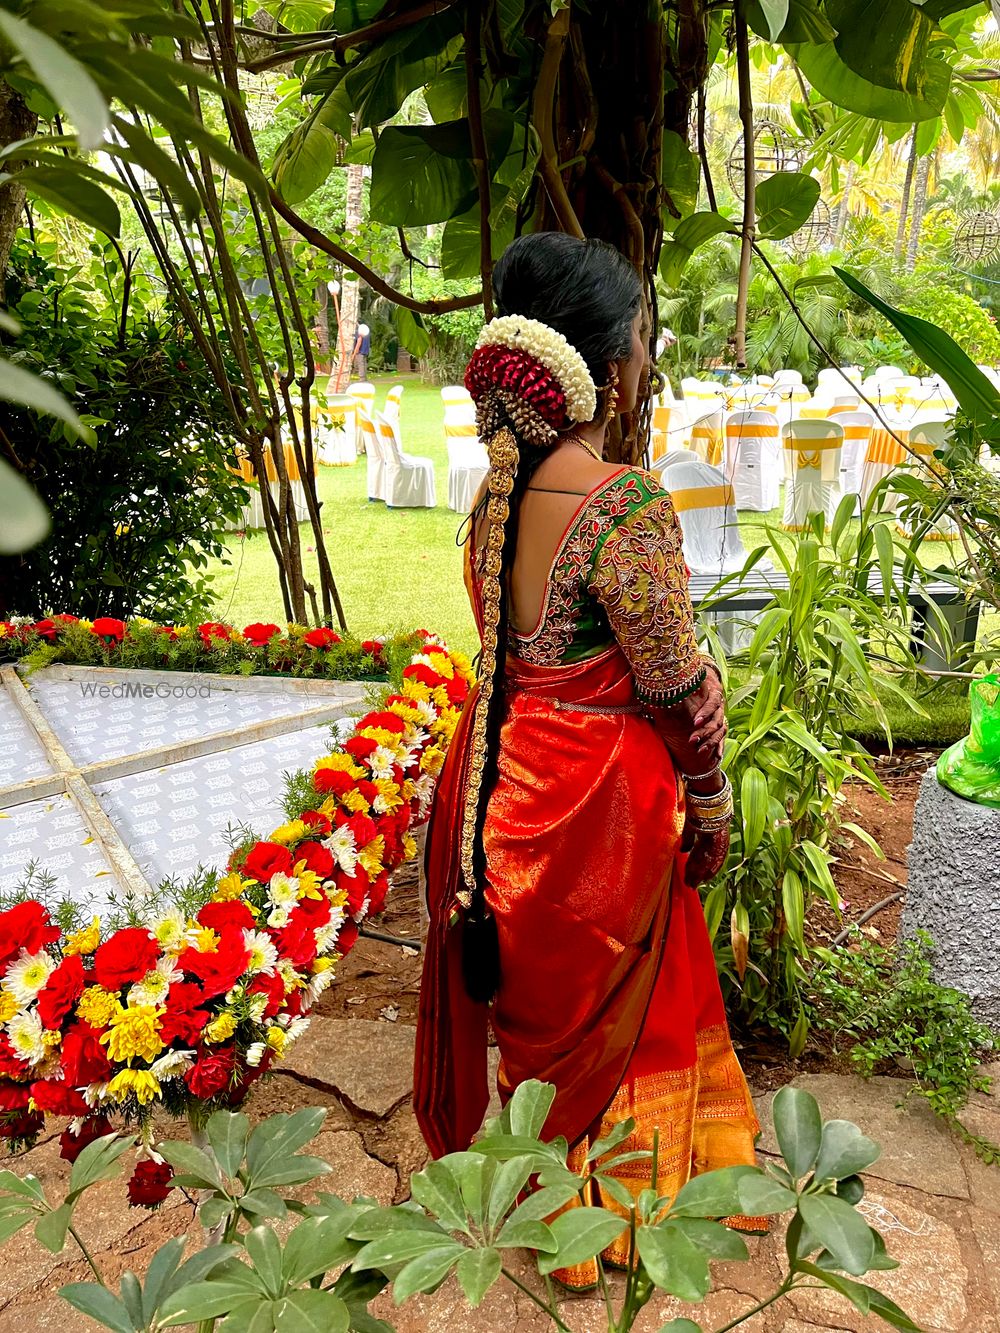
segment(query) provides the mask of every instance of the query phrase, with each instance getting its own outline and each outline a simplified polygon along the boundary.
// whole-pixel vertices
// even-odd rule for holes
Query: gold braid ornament
[[[497,664],[498,630],[500,619],[502,553],[505,526],[509,513],[509,498],[512,492],[520,456],[517,441],[509,426],[503,426],[489,438],[486,446],[490,464],[487,480],[488,499],[486,507],[487,533],[483,562],[482,600],[483,632],[479,673],[480,683],[472,724],[470,748],[471,754],[466,786],[461,839],[461,868],[465,887],[456,893],[457,900],[465,910],[471,909],[476,883],[474,853],[478,805],[487,759],[487,718],[494,687],[493,680]]]

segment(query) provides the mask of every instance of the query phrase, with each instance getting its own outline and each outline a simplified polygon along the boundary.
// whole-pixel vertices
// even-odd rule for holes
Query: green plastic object
[[[949,748],[940,756],[937,766],[937,776],[941,784],[958,795],[982,805],[1000,809],[1000,675],[991,673],[973,682],[970,690],[971,718],[970,734]]]

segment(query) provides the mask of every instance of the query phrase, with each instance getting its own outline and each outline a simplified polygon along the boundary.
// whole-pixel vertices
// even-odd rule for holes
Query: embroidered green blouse
[[[526,636],[511,631],[511,651],[532,665],[553,666],[592,657],[617,642],[631,665],[639,698],[666,707],[696,690],[705,677],[705,661],[699,654],[680,527],[669,496],[653,474],[628,467],[614,474],[587,496],[569,524],[553,558],[537,626]]]

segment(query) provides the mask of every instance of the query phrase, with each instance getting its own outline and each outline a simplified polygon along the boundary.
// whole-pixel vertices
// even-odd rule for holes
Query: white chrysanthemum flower
[[[325,992],[333,983],[336,979],[336,968],[330,968],[314,975],[303,992],[308,1008],[314,1006]]]
[[[29,1013],[20,1013],[10,1020],[7,1026],[8,1039],[15,1055],[19,1059],[32,1066],[38,1065],[49,1052],[44,1040],[44,1030],[37,1012],[33,1010]]]
[[[110,1083],[106,1082],[88,1084],[82,1091],[82,1095],[88,1106],[92,1109],[102,1105],[108,1100]]]
[[[243,936],[246,946],[250,952],[250,958],[246,968],[247,972],[253,975],[260,973],[269,974],[273,973],[278,957],[277,948],[267,933],[244,929]]]
[[[244,1054],[244,1058],[247,1065],[255,1068],[259,1066],[268,1048],[265,1042],[256,1042],[248,1046]]]
[[[426,815],[430,808],[435,788],[435,780],[429,773],[423,773],[414,781],[414,798],[417,803],[418,813],[421,818]]]
[[[195,1052],[190,1050],[170,1051],[153,1062],[150,1068],[150,1072],[161,1081],[183,1075],[195,1063]]]
[[[316,929],[315,935],[318,954],[323,954],[329,951],[336,942],[345,919],[345,909],[342,905],[332,908],[330,919],[322,926]],[[366,913],[368,900],[366,896],[363,908],[362,915]]]
[[[154,968],[148,972],[137,982],[132,985],[127,995],[127,1003],[134,1005],[160,1006],[166,1002],[171,985],[183,979],[183,973],[176,965],[175,958],[168,954],[158,959]]]
[[[268,893],[271,901],[275,907],[293,907],[298,900],[300,887],[298,878],[278,872],[271,876],[268,888]]]
[[[290,911],[284,907],[272,909],[267,918],[267,925],[274,929],[281,929],[289,923],[290,917]]]
[[[296,987],[299,981],[299,975],[293,963],[288,958],[283,958],[279,960],[276,968],[277,974],[281,977],[287,993]]]
[[[279,1024],[284,1028],[286,1040],[284,1050],[285,1052],[291,1044],[304,1034],[310,1025],[311,1019],[299,1016],[293,1017],[285,1015],[279,1017]]]
[[[370,767],[373,778],[378,779],[388,779],[392,777],[394,768],[397,762],[397,756],[394,750],[380,744],[373,751],[366,761]]]
[[[8,969],[5,980],[5,989],[13,995],[20,1005],[26,1005],[33,1001],[57,966],[55,960],[44,950],[34,954],[28,954],[23,948],[18,958]]]
[[[256,1023],[263,1022],[265,1009],[266,1009],[269,997],[266,993],[255,993],[247,997],[247,1010],[250,1020]]]
[[[585,361],[564,336],[540,321],[515,315],[495,318],[484,326],[477,341],[477,347],[497,345],[523,351],[542,364],[559,384],[566,399],[567,416],[571,422],[588,422],[594,418],[597,408],[596,387]]]
[[[353,875],[357,869],[358,855],[357,848],[354,836],[350,828],[345,825],[338,828],[333,829],[329,835],[323,839],[323,845],[331,852],[340,868],[345,874]]]
[[[147,925],[150,932],[164,951],[177,955],[192,943],[196,932],[192,930],[183,913],[178,909],[174,908],[148,920]]]
[[[413,702],[413,706],[420,715],[420,720],[427,726],[431,725],[436,719],[437,715],[437,711],[432,703],[428,700],[418,700]]]

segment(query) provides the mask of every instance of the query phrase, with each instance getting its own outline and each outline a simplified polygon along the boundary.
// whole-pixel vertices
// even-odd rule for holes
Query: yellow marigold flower
[[[93,629],[93,621],[82,617],[78,623],[82,629],[89,630]]]
[[[147,1061],[153,1061],[165,1046],[159,1034],[159,1021],[163,1011],[150,1005],[128,1005],[112,1018],[110,1029],[101,1036],[100,1042],[107,1045],[109,1057],[116,1062],[127,1061],[137,1057]]]
[[[359,791],[352,790],[345,793],[341,799],[341,803],[345,809],[352,813],[357,813],[368,814],[370,809],[369,803]]]
[[[305,898],[318,899],[322,897],[322,881],[316,872],[306,869],[304,861],[298,861],[293,868],[293,875],[298,881],[298,897],[300,901]]]
[[[210,1043],[217,1043],[227,1040],[234,1034],[236,1027],[236,1020],[230,1012],[223,1012],[206,1026],[204,1030],[205,1040]]]
[[[440,746],[434,745],[427,748],[421,756],[420,765],[421,770],[428,773],[432,776],[437,776],[440,771],[444,761],[445,755],[444,751]]]
[[[10,992],[0,989],[0,1024],[8,1022],[18,1011],[19,1007],[18,1002]]]
[[[431,732],[436,736],[443,736],[450,741],[457,726],[459,715],[453,708],[442,711],[435,723],[431,728]]]
[[[47,1048],[52,1049],[61,1045],[62,1036],[60,1031],[51,1029],[46,1029],[42,1035],[42,1039],[43,1045]]]
[[[329,956],[319,956],[315,958],[310,966],[310,970],[312,974],[320,974],[329,970],[335,966],[335,960]]]
[[[382,835],[377,835],[367,846],[360,851],[358,857],[359,863],[370,877],[374,879],[383,872],[382,858],[386,841]]]
[[[332,819],[337,807],[337,801],[335,796],[331,795],[326,798],[317,808],[318,812],[323,814]]]
[[[67,939],[63,951],[64,955],[89,955],[95,951],[100,941],[100,919],[95,915],[92,919],[91,924],[84,928],[71,934]]]
[[[402,786],[402,794],[404,802],[410,803],[414,798],[416,791],[416,786],[415,781],[411,778],[406,778]]]
[[[449,708],[451,703],[450,697],[445,686],[441,685],[434,688],[431,694],[431,700],[437,708],[443,710]]]
[[[254,881],[242,879],[238,872],[234,871],[219,879],[213,898],[214,901],[226,901],[238,898],[242,895],[246,887]]]
[[[418,701],[428,701],[431,697],[430,688],[421,682],[408,678],[403,681],[400,693],[408,698]]]
[[[407,833],[402,836],[402,844],[404,857],[408,861],[414,859],[417,853],[417,845],[413,836]]]
[[[468,655],[459,650],[455,650],[450,653],[451,661],[461,675],[471,682],[475,677],[472,667],[471,660]]]
[[[306,835],[307,827],[302,820],[296,819],[280,826],[271,833],[270,841],[286,846],[292,843],[302,840]]]
[[[314,772],[327,768],[348,773],[354,777],[360,777],[364,775],[364,770],[353,759],[350,755],[344,752],[335,752],[319,758],[314,767]]]
[[[446,679],[453,679],[455,674],[455,669],[454,665],[450,659],[436,652],[433,656],[433,669]]]
[[[398,809],[403,803],[403,797],[399,785],[391,779],[376,779],[375,784],[381,799],[380,803],[385,813],[391,813]]]
[[[117,996],[96,985],[85,989],[77,1004],[76,1013],[81,1020],[96,1028],[105,1028],[121,1008]]]
[[[417,725],[420,721],[420,713],[414,706],[398,700],[389,706],[388,710],[405,721]]]
[[[176,628],[176,633],[178,637],[189,637],[192,631],[190,626],[186,625],[178,625]]]
[[[203,927],[197,930],[195,940],[195,946],[198,952],[203,953],[217,952],[220,937],[212,928]]]
[[[124,1102],[130,1094],[134,1094],[140,1105],[145,1105],[160,1096],[160,1082],[150,1070],[132,1069],[122,1069],[109,1083],[107,1093],[110,1098],[118,1102]]]
[[[283,1054],[287,1038],[284,1030],[277,1026],[273,1026],[267,1031],[266,1041],[266,1045],[279,1056]]]
[[[359,730],[356,735],[373,740],[378,744],[394,749],[399,743],[399,734],[386,728],[371,726]]]

